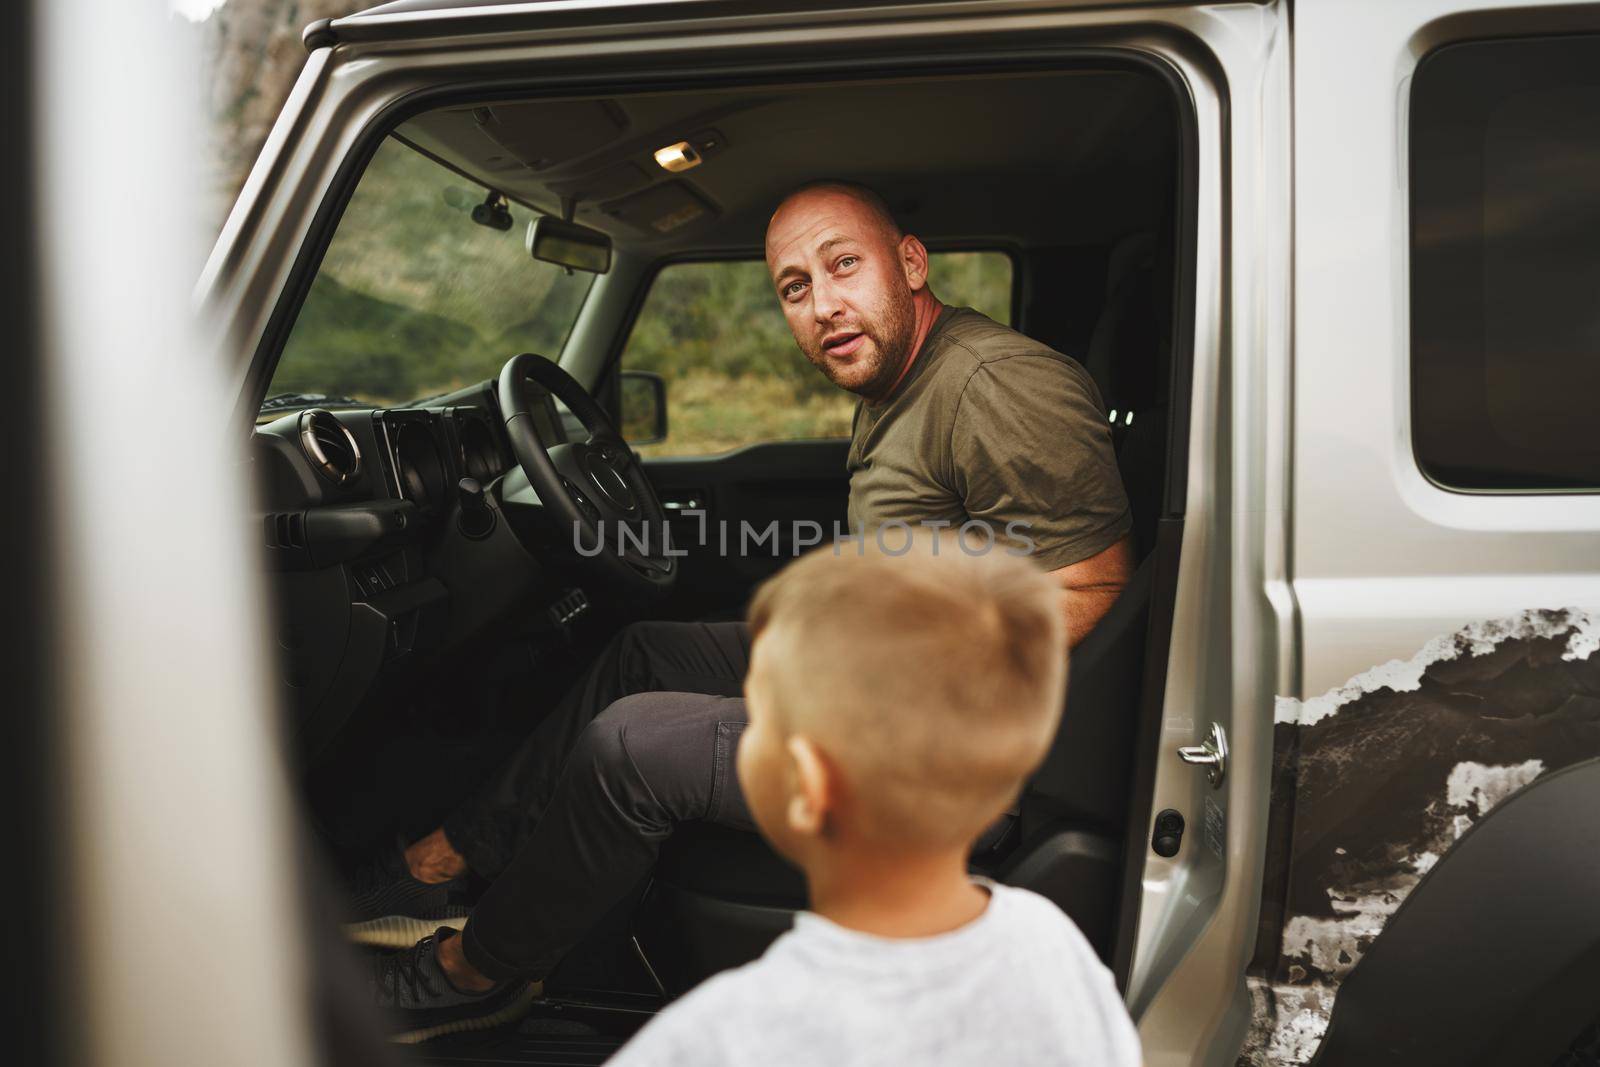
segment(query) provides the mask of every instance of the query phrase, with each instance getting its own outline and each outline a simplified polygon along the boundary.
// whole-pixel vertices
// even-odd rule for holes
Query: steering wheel
[[[498,378],[498,398],[513,452],[540,501],[564,531],[572,532],[574,555],[605,578],[634,592],[663,593],[675,583],[679,570],[676,557],[667,554],[665,515],[654,489],[634,455],[605,412],[584,388],[554,361],[534,353],[521,353],[506,361]],[[580,443],[543,440],[533,413],[535,401],[525,383],[531,381],[555,396],[576,416],[588,436]]]

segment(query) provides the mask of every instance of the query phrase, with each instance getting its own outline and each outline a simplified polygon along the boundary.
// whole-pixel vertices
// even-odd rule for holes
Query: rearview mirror
[[[602,232],[552,216],[536,216],[529,224],[526,237],[526,247],[533,258],[573,269],[599,274],[607,272],[611,263],[612,245],[610,237]]]
[[[630,445],[637,446],[658,443],[666,439],[668,431],[665,381],[660,375],[644,371],[622,370],[619,379],[622,434]]]

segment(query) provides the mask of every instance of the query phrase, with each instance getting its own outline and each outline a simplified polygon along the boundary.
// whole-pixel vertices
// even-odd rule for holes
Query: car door
[[[45,951],[7,950],[8,1063],[289,1065],[320,1059],[322,1034],[363,1032],[313,1022],[327,1002],[305,946],[322,943],[299,904],[295,812],[287,791],[266,659],[271,642],[245,523],[246,485],[218,431],[230,398],[183,295],[192,281],[203,197],[197,162],[204,159],[195,89],[198,31],[177,25],[170,6],[90,0],[33,0],[0,6],[7,149],[1,168],[0,234],[7,252],[4,448],[11,462],[3,545],[7,746],[0,763],[0,801],[12,818],[10,906],[35,917]],[[342,1063],[370,1062],[359,1039],[339,1049]],[[116,182],[97,179],[98,160],[117,159]]]
[[[665,611],[677,618],[737,618],[754,587],[795,555],[834,537],[834,530],[845,530],[848,482],[844,469],[849,438],[758,441],[718,455],[654,455],[643,462],[668,514],[673,544],[685,553],[683,574]]]
[[[1186,89],[1184,183],[1179,209],[1174,334],[1176,408],[1167,443],[1174,458],[1156,554],[1168,551],[1161,538],[1179,538],[1181,565],[1157,583],[1171,582],[1170,638],[1165,655],[1146,662],[1146,690],[1160,700],[1152,730],[1141,736],[1133,805],[1149,804],[1128,842],[1131,960],[1113,962],[1127,973],[1126,995],[1149,1065],[1232,1064],[1245,1034],[1249,1003],[1243,979],[1254,942],[1269,808],[1274,698],[1295,678],[1294,605],[1287,595],[1287,542],[1289,334],[1290,164],[1288,11],[1284,5],[1218,5],[1193,11],[1198,50],[1165,53]]]
[[[800,552],[847,532],[848,477],[845,469],[855,397],[835,387],[807,362],[791,335],[761,259],[669,262],[654,272],[615,366],[626,375],[659,375],[667,404],[665,434],[658,441],[642,436],[653,420],[636,407],[642,392],[624,388],[619,399],[625,435],[640,445],[644,465],[670,517],[674,547],[683,553],[684,572],[664,612],[678,618],[737,617],[754,586]],[[930,282],[946,303],[975,305],[1001,321],[1010,321],[1013,290],[1012,259],[1000,250],[933,253]]]
[[[1583,934],[1593,896],[1563,902],[1556,890],[1583,887],[1594,876],[1579,841],[1594,805],[1568,807],[1546,833],[1526,834],[1469,893],[1489,911],[1480,919],[1448,902],[1450,883],[1506,826],[1495,821],[1600,751],[1593,695],[1600,596],[1600,451],[1594,432],[1597,261],[1596,130],[1600,128],[1600,44],[1592,5],[1460,13],[1460,3],[1313,2],[1297,5],[1293,595],[1301,610],[1302,674],[1275,711],[1278,755],[1257,960],[1249,975],[1253,1024],[1243,1063],[1551,1063],[1595,1018],[1593,989],[1575,1006],[1562,998],[1587,990],[1567,961],[1596,947]],[[1443,922],[1431,940],[1418,929]]]

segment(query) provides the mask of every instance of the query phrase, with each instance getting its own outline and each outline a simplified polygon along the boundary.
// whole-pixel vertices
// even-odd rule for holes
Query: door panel
[[[1570,210],[1563,191],[1588,189],[1581,150],[1561,154],[1563,182],[1517,183],[1551,156],[1548,121],[1596,99],[1579,95],[1591,58],[1553,94],[1541,80],[1562,74],[1570,44],[1526,34],[1594,29],[1593,11],[1517,10],[1463,14],[1448,0],[1409,4],[1321,0],[1296,6],[1295,147],[1293,597],[1300,610],[1300,675],[1277,701],[1273,811],[1256,960],[1250,969],[1251,1029],[1242,1062],[1303,1063],[1344,1057],[1364,1025],[1361,1006],[1336,1045],[1347,991],[1370,962],[1404,953],[1429,904],[1426,880],[1460,862],[1458,848],[1490,826],[1503,802],[1568,764],[1600,754],[1600,736],[1584,688],[1593,684],[1600,587],[1600,494],[1557,493],[1510,448],[1494,481],[1460,463],[1423,470],[1442,430],[1477,436],[1472,452],[1488,448],[1505,432],[1533,444],[1554,434],[1570,401],[1593,390],[1546,387],[1543,418],[1516,426],[1475,418],[1465,401],[1502,413],[1562,367],[1545,335],[1573,323],[1592,324],[1591,285],[1575,301],[1568,294],[1592,263],[1591,209]],[[1480,66],[1440,66],[1453,41],[1519,38],[1520,58],[1480,43]],[[1485,893],[1504,902],[1538,899],[1517,886],[1538,867],[1522,863]],[[1549,474],[1566,476],[1593,436],[1580,434]],[[1480,1015],[1476,1047],[1490,1063],[1494,1017]],[[1535,310],[1539,321],[1506,344],[1495,323],[1522,323]],[[1420,1016],[1425,1006],[1387,1003],[1395,1025]],[[1591,148],[1593,121],[1563,127]],[[1436,411],[1448,401],[1462,407],[1445,426]],[[1496,359],[1517,372],[1494,380]],[[1572,265],[1561,254],[1566,243],[1579,245]],[[1389,1053],[1406,1046],[1377,1034]],[[1472,929],[1455,920],[1450,937]]]
[[[1210,51],[1203,64],[1188,54],[1176,62],[1190,90],[1191,130],[1184,226],[1190,258],[1180,255],[1175,364],[1190,373],[1190,395],[1173,428],[1186,435],[1181,538],[1161,720],[1155,733],[1149,815],[1133,854],[1141,858],[1137,929],[1127,995],[1150,1067],[1232,1064],[1245,1033],[1249,1005],[1242,978],[1254,939],[1266,838],[1274,697],[1293,676],[1293,606],[1286,595],[1289,341],[1288,22],[1283,5],[1206,8],[1207,21],[1194,28]],[[1226,746],[1225,774],[1185,761],[1180,749],[1201,749],[1216,725]],[[1176,852],[1157,848],[1159,819],[1170,809],[1186,827]]]
[[[681,577],[660,614],[674,618],[738,617],[754,587],[805,547],[834,540],[835,531],[845,531],[848,484],[845,468],[848,439],[767,442],[712,456],[648,458],[642,462],[670,515],[673,548],[684,553]]]

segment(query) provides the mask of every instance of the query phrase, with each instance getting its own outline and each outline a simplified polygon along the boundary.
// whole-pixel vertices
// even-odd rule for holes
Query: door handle
[[[699,497],[690,495],[676,496],[662,497],[660,501],[663,510],[671,512],[678,512],[699,510],[703,507]]]
[[[1213,788],[1220,787],[1226,775],[1228,752],[1228,746],[1225,732],[1220,724],[1212,722],[1208,736],[1202,744],[1194,746],[1186,746],[1178,748],[1178,755],[1186,764],[1206,767],[1209,782]]]

